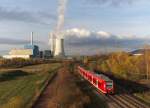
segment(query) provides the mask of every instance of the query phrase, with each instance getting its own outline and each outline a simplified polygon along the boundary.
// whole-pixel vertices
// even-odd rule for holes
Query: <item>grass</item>
[[[30,70],[26,71],[23,71],[29,68],[28,67],[24,68],[21,70],[16,70],[5,72],[0,72],[0,108],[27,108],[31,107],[31,106],[35,100],[39,95],[46,85],[46,84],[53,76],[55,72],[60,66],[60,64],[56,64],[49,64],[34,66],[30,66]]]

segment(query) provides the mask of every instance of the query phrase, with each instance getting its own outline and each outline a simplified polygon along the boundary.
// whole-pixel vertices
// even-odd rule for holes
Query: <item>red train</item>
[[[114,94],[114,86],[113,81],[106,76],[102,74],[97,74],[93,72],[86,70],[83,68],[79,66],[78,65],[78,70],[81,76],[83,77],[87,80],[99,90],[103,93],[106,94]]]

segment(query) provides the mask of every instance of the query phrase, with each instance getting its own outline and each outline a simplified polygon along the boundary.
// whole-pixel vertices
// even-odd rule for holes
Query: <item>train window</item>
[[[106,85],[107,88],[112,88],[112,85]]]
[[[106,87],[109,88],[113,88],[113,82],[112,81],[108,81],[107,83],[106,81]]]

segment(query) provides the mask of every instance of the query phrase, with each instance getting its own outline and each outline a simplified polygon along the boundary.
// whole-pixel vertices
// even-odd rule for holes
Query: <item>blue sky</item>
[[[94,4],[89,3],[85,4],[86,3],[79,4],[79,1],[78,3],[74,3],[74,1],[72,0],[69,7],[68,11],[70,11],[67,13],[73,13],[69,15],[73,21],[72,20],[73,25],[87,27],[90,29],[95,30],[99,30],[99,29],[113,33],[122,35],[131,34],[143,35],[147,35],[149,34],[149,30],[148,28],[150,27],[149,23],[150,23],[149,17],[150,19],[150,1],[146,0],[135,0],[135,2],[131,4],[121,4],[120,6],[108,5],[99,4],[93,3]]]
[[[64,29],[83,28],[89,31],[103,31],[120,36],[128,36],[126,37],[132,36],[148,38],[150,35],[150,29],[149,31],[150,25],[150,0],[106,0],[106,2],[100,2],[103,0],[68,0],[65,25]],[[0,45],[0,53],[8,50],[12,48],[21,48],[22,44],[15,44],[10,41],[15,41],[24,40],[23,44],[27,41],[30,39],[30,33],[31,31],[35,32],[35,40],[40,41],[39,46],[40,44],[41,49],[45,49],[49,48],[48,43],[48,33],[54,29],[56,24],[57,14],[57,6],[58,0],[42,0],[44,1],[38,0],[0,0],[0,40],[1,38]],[[10,43],[2,41],[8,39],[9,39]],[[132,1],[132,3],[128,3],[127,1]],[[98,48],[96,46],[95,50]]]

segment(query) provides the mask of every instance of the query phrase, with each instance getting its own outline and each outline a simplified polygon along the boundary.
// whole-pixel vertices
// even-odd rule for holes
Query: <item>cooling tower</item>
[[[64,39],[62,39],[56,38],[55,41],[55,49],[54,56],[57,57],[64,57],[65,56],[64,47]]]

